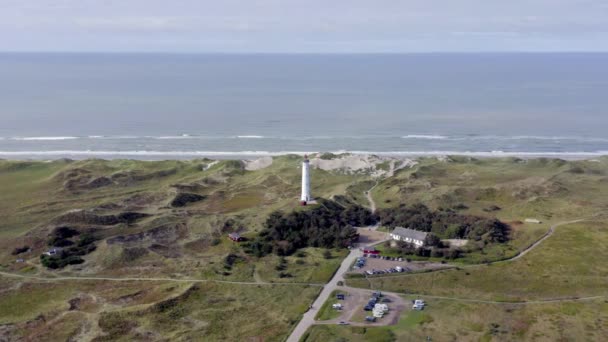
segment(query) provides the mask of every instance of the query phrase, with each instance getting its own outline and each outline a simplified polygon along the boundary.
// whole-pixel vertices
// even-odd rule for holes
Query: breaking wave
[[[71,136],[49,136],[47,137],[15,137],[11,138],[12,140],[33,141],[46,141],[65,140],[70,140],[79,139],[79,137]]]
[[[401,138],[406,139],[420,139],[439,140],[444,140],[449,138],[449,137],[441,135],[424,135],[416,134],[412,134],[410,135],[406,135],[401,137]]]
[[[0,151],[0,156],[113,156],[148,156],[169,157],[173,156],[180,157],[203,157],[208,156],[212,157],[223,156],[227,157],[234,156],[276,156],[290,154],[304,155],[305,154],[318,153],[318,151],[148,151],[144,150],[120,151],[84,150],[55,150],[51,151]],[[347,151],[342,150],[330,152],[336,154],[347,153],[359,155],[400,156],[436,156],[457,155],[479,157],[590,157],[594,157],[608,155],[608,151],[599,151],[589,152],[585,151],[575,152],[562,152],[548,151],[542,152],[520,151],[419,151]]]

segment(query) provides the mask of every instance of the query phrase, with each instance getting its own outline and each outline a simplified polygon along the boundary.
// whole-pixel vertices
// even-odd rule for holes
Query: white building
[[[423,246],[426,237],[428,233],[407,228],[400,227],[396,227],[390,234],[391,239],[398,241],[402,241],[413,244],[419,247]]]
[[[302,164],[302,183],[301,204],[305,206],[308,202],[312,201],[310,190],[310,163],[306,154],[304,160]]]

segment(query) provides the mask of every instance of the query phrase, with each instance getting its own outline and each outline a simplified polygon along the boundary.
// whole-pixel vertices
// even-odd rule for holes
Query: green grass
[[[536,300],[556,298],[606,295],[605,279],[608,274],[608,265],[602,260],[608,260],[608,251],[602,247],[608,244],[608,225],[602,221],[568,225],[559,227],[551,237],[522,258],[515,261],[496,264],[488,266],[482,265],[463,269],[381,278],[369,278],[372,288],[398,292],[416,293],[443,296],[504,301]],[[368,287],[367,282],[359,279],[347,280],[348,285]]]
[[[0,298],[0,324],[14,323],[18,329],[40,316],[49,324],[42,323],[39,329],[23,329],[20,336],[34,336],[42,330],[56,337],[62,331],[68,335],[80,329],[92,319],[112,318],[112,324],[127,329],[121,332],[120,340],[133,340],[138,331],[146,331],[167,339],[183,338],[187,339],[205,336],[209,341],[244,340],[252,338],[261,338],[268,341],[282,341],[320,291],[320,287],[290,285],[239,285],[208,283],[197,284],[195,290],[189,291],[190,283],[154,282],[125,282],[95,281],[66,282],[25,283],[18,288],[14,287],[14,282],[1,283],[4,293]],[[78,297],[92,299],[72,313],[68,311],[69,300]],[[72,318],[52,323],[52,318],[71,314]],[[176,302],[166,301],[171,298],[177,298]]]
[[[256,269],[261,278],[265,281],[276,282],[290,282],[326,284],[334,274],[340,265],[344,257],[348,254],[348,250],[332,250],[332,259],[325,259],[323,256],[324,249],[318,248],[306,248],[291,256],[285,257],[287,261],[287,267],[283,270],[277,270],[276,268],[279,264],[280,257],[274,255],[270,255],[263,258],[256,265]],[[280,278],[279,273],[288,273],[292,277]],[[302,257],[297,255],[303,255]]]
[[[178,337],[188,339],[202,336],[211,341],[259,339],[270,341],[280,341],[284,339],[318,293],[320,289],[316,287],[296,286],[250,286],[219,284],[202,284],[185,299],[174,306],[169,305],[161,311],[149,310],[136,310],[134,315],[126,315],[125,320],[133,320],[143,329],[158,332],[163,336],[170,339]]]
[[[355,328],[330,325],[315,325],[308,332],[306,341],[425,341],[428,335],[433,341],[503,341],[523,341],[540,339],[549,341],[566,340],[578,340],[601,341],[608,332],[608,327],[603,323],[608,317],[608,303],[604,300],[596,300],[571,303],[552,303],[524,305],[471,303],[426,298],[427,306],[424,311],[415,311],[408,308],[403,312],[397,325],[382,327]],[[415,297],[407,297],[408,300]]]
[[[355,342],[368,341],[378,341],[387,342],[396,341],[395,335],[390,329],[384,328],[374,328],[352,327],[332,325],[314,325],[300,341],[303,342],[339,341],[351,341]]]
[[[341,311],[333,309],[331,305],[341,302],[335,298],[337,294],[348,294],[348,292],[346,291],[334,290],[330,295],[328,299],[322,306],[315,317],[315,320],[321,320],[319,321],[327,320],[331,320],[336,318],[341,315]]]

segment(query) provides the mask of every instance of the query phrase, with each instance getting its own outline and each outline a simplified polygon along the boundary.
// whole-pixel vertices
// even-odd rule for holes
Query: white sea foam
[[[242,139],[261,139],[265,138],[264,136],[256,135],[240,135],[236,137]]]
[[[594,137],[570,136],[540,136],[528,135],[508,136],[504,136],[488,135],[486,136],[480,136],[458,137],[454,138],[454,140],[532,140],[555,141],[569,141],[592,142],[608,142],[608,138]]]
[[[406,135],[401,137],[401,138],[406,139],[420,139],[439,140],[444,140],[449,138],[447,136],[439,135],[434,135],[414,134],[409,134],[411,135]]]
[[[64,140],[70,140],[79,139],[79,137],[71,136],[49,136],[47,137],[15,137],[11,138],[12,140],[31,141],[45,141]]]

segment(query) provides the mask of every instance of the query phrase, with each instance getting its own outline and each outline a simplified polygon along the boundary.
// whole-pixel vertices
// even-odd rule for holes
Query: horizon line
[[[395,55],[454,54],[608,54],[608,50],[591,50],[587,51],[577,50],[534,51],[528,51],[524,50],[518,51],[444,51],[435,51],[387,52],[285,52],[274,52],[254,51],[250,52],[238,51],[233,52],[215,51],[118,51],[109,51],[99,50],[89,51],[67,50],[63,51],[47,50],[0,50],[0,54],[121,54],[125,55],[130,54],[147,54],[188,55]]]

